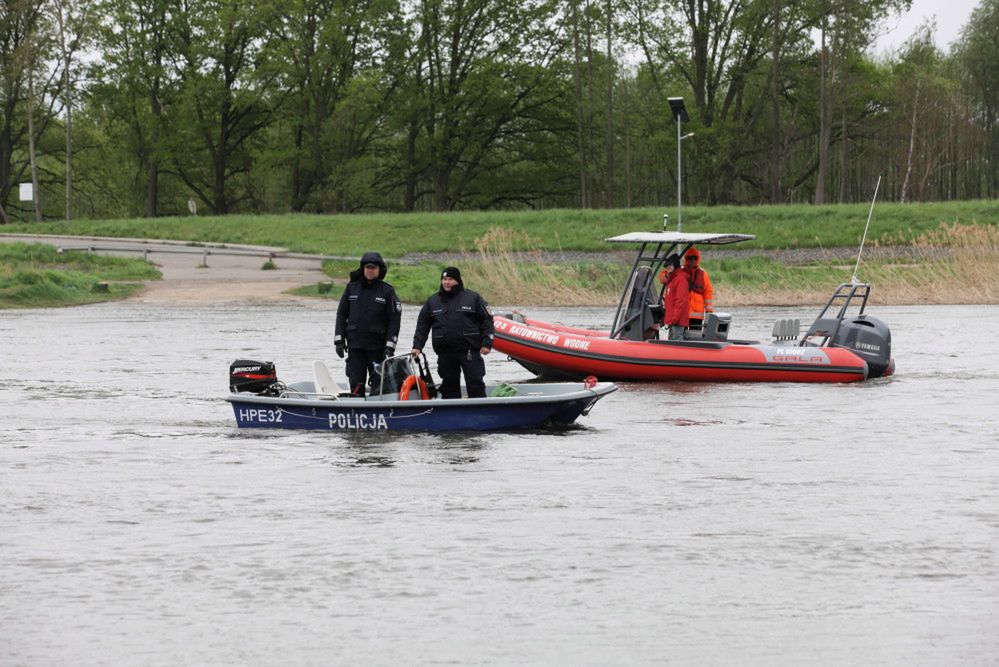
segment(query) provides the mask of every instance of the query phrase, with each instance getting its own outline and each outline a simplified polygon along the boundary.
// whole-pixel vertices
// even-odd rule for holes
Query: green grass
[[[140,260],[92,255],[80,252],[59,253],[55,247],[46,244],[0,243],[0,309],[78,305],[124,298],[132,294],[142,286],[135,281],[160,278],[160,273],[150,265]],[[98,283],[108,283],[108,292],[98,291]]]
[[[294,251],[355,257],[368,250],[377,250],[389,259],[410,253],[474,251],[475,241],[497,226],[529,235],[542,250],[605,251],[612,249],[603,239],[630,231],[661,230],[664,212],[670,215],[669,230],[675,230],[675,209],[636,209],[515,211],[345,215],[245,215],[34,223],[5,226],[0,231],[12,232],[179,239],[194,242],[236,243],[284,247]],[[755,234],[757,239],[739,247],[754,248],[837,247],[858,245],[867,219],[869,204],[817,206],[803,205],[740,207],[684,207],[684,232],[722,232]],[[999,201],[975,201],[909,204],[884,203],[876,205],[868,240],[888,244],[906,243],[946,222],[999,226]]]
[[[611,246],[602,239],[628,231],[661,229],[663,209],[621,209],[348,215],[337,216],[293,215],[239,216],[90,221],[12,225],[0,231],[147,238],[168,238],[199,242],[239,243],[283,247],[296,251],[355,257],[374,249],[391,259],[411,253],[469,253],[460,262],[467,284],[497,305],[571,305],[616,303],[628,267],[594,260],[553,264],[542,262],[543,251],[634,251],[633,247]],[[987,249],[966,266],[961,276],[943,276],[949,288],[937,300],[971,293],[968,303],[995,303],[997,265],[996,236],[999,231],[999,200],[918,204],[877,204],[867,244],[946,247],[966,245]],[[858,247],[867,217],[869,204],[833,206],[685,207],[683,231],[751,233],[758,239],[738,246],[747,249]],[[140,279],[126,261],[82,255],[79,262],[110,262],[79,267],[64,256],[37,261],[22,257],[15,277],[10,260],[0,259],[0,307],[59,305],[114,299],[130,288],[114,284],[110,295],[90,292],[93,282]],[[850,277],[850,268],[823,261],[794,267],[761,257],[729,258],[720,253],[705,263],[714,283],[734,304],[785,303],[795,299],[822,300],[821,294]],[[428,260],[421,264],[390,263],[389,280],[406,303],[420,304],[437,289],[441,260]],[[915,303],[926,299],[928,287],[919,282],[920,272],[890,263],[877,274],[875,264],[866,259],[861,278],[878,278],[878,294],[891,294],[894,303]],[[337,300],[348,274],[357,267],[357,260],[327,262],[325,272],[337,285],[322,295],[315,284],[296,292]],[[49,269],[85,275],[56,278]],[[972,267],[982,268],[973,282],[967,278]],[[932,261],[932,252],[921,263]]]
[[[401,300],[412,304],[421,303],[439,288],[439,272],[441,267],[436,263],[423,263],[419,264],[393,264],[389,269],[386,281],[392,284]],[[302,296],[312,296],[326,299],[339,300],[350,272],[358,268],[357,261],[342,261],[336,260],[324,262],[323,271],[333,280],[337,281],[327,293],[320,293],[318,283],[291,290],[290,293]]]

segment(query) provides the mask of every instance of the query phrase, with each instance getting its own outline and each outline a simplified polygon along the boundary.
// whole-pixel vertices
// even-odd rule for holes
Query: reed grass
[[[467,254],[462,269],[464,283],[475,285],[490,302],[499,304],[584,306],[608,304],[615,298],[627,273],[623,266],[604,263],[574,262],[561,262],[557,264],[546,261],[539,242],[524,232],[497,227],[490,230],[475,242],[476,254]]]
[[[999,302],[999,228],[955,223],[925,233],[906,245],[907,252],[899,254],[897,245],[890,250],[876,242],[863,253],[857,279],[873,284],[872,304],[994,304]],[[462,268],[466,284],[473,284],[491,303],[524,306],[616,306],[630,266],[625,264],[580,262],[546,263],[537,241],[521,233],[497,228],[476,241],[476,253],[467,253]],[[705,262],[715,288],[715,303],[721,310],[726,307],[772,305],[820,305],[826,301],[837,284],[851,281],[856,263],[845,263],[831,252],[811,263],[802,265],[784,264],[765,257],[727,258]],[[530,248],[527,261],[519,248]]]
[[[922,235],[911,244],[915,252],[912,262],[891,264],[885,263],[876,264],[866,277],[877,286],[877,291],[883,293],[880,298],[889,303],[964,304],[999,304],[999,228],[956,224],[948,224]]]

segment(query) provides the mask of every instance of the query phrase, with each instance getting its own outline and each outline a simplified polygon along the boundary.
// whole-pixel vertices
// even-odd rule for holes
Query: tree
[[[912,0],[817,0],[817,26],[821,32],[819,109],[820,120],[815,198],[816,205],[826,203],[826,188],[829,170],[830,145],[832,141],[832,115],[830,87],[837,83],[841,86],[839,98],[843,100],[844,71],[847,62],[859,52],[866,48],[873,38],[873,31],[877,24],[892,11],[902,11],[909,8]],[[846,129],[843,125],[840,132],[845,135]]]
[[[986,138],[984,154],[976,161],[975,171],[965,176],[973,185],[969,195],[993,198],[999,196],[999,115],[999,0],[981,0],[979,7],[975,9],[956,46],[954,55],[961,73],[963,88],[970,99],[975,123],[984,133]]]
[[[548,140],[551,127],[546,117],[563,98],[563,91],[551,76],[564,43],[553,26],[555,4],[549,0],[509,3],[502,0],[421,0],[417,8],[416,43],[413,91],[417,97],[411,107],[416,131],[416,147],[424,156],[433,210],[449,210],[479,199],[492,189],[482,180],[489,173],[523,163],[520,151],[506,148]],[[546,192],[542,181],[535,187]]]
[[[684,0],[675,11],[672,4],[661,0],[628,0],[628,6],[635,21],[638,38],[649,68],[656,72],[653,78],[659,83],[671,80],[673,72],[685,82],[693,97],[692,127],[697,133],[697,153],[701,159],[703,198],[713,203],[730,198],[733,186],[739,175],[735,166],[738,156],[746,150],[742,135],[732,128],[746,112],[759,113],[756,103],[762,100],[747,100],[744,95],[751,76],[767,53],[774,14],[764,0]],[[661,108],[665,108],[665,99],[677,92],[660,89]]]
[[[54,42],[48,37],[53,33],[46,5],[29,0],[7,0],[0,3],[0,222],[10,222],[6,206],[17,186],[25,178],[25,172],[31,169],[36,201],[40,205],[41,194],[35,142],[49,127],[54,117],[53,107],[57,90],[58,67],[48,71],[43,67],[47,59],[53,55]],[[36,208],[36,217],[40,217],[40,208]]]
[[[58,44],[63,76],[63,102],[65,137],[65,220],[71,220],[73,216],[73,111],[77,80],[77,69],[74,64],[78,52],[87,47],[88,31],[92,23],[91,6],[86,0],[53,0],[53,10],[58,30]]]
[[[397,0],[301,0],[281,6],[264,52],[283,71],[279,81],[285,101],[283,119],[290,128],[292,152],[281,160],[291,168],[291,210],[342,210],[351,208],[350,197],[346,190],[354,162],[364,154],[374,137],[390,93],[385,78],[375,74],[384,70],[393,36],[404,29]]]
[[[94,104],[107,107],[114,117],[121,120],[127,130],[121,138],[135,161],[137,172],[144,183],[144,211],[147,218],[159,215],[159,195],[163,156],[162,139],[164,106],[172,105],[176,92],[176,81],[168,68],[168,60],[176,45],[172,42],[176,7],[173,0],[101,0],[97,14],[103,17],[97,35],[102,47],[103,59],[91,69],[91,77],[98,82],[89,92]]]
[[[233,183],[250,173],[254,155],[249,144],[260,137],[260,131],[269,125],[280,102],[275,84],[280,72],[262,57],[260,49],[269,21],[274,19],[272,7],[262,1],[212,0],[190,4],[191,0],[178,0],[178,49],[173,59],[180,87],[176,102],[163,112],[172,169],[194,194],[216,214],[230,213],[239,203],[252,199],[253,192],[244,181],[242,189],[237,190]]]

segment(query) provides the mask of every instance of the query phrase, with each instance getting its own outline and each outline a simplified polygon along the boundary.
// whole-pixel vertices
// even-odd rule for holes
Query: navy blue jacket
[[[380,351],[387,347],[396,348],[401,322],[401,304],[392,285],[383,281],[387,269],[379,253],[366,253],[361,261],[361,268],[352,272],[350,281],[342,294],[337,311],[334,342],[346,341],[344,347]],[[364,280],[363,265],[367,263],[379,264],[380,269],[378,278],[372,281]]]
[[[442,289],[428,299],[419,313],[414,339],[413,348],[423,349],[428,337],[432,332],[432,342],[435,352],[478,350],[483,347],[491,349],[493,345],[494,331],[493,318],[486,302],[478,293],[465,289],[460,285],[456,285],[449,293]]]

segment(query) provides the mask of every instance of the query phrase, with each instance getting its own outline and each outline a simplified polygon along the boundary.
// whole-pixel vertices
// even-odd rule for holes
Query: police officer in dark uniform
[[[346,370],[352,393],[363,396],[366,378],[375,364],[394,354],[400,328],[401,316],[401,304],[392,285],[384,281],[387,268],[380,254],[376,252],[368,252],[361,257],[359,269],[350,273],[350,280],[341,297],[337,311],[334,342],[337,355],[342,359],[347,349]]]
[[[488,354],[493,346],[494,331],[493,318],[486,302],[477,292],[464,289],[460,271],[454,267],[448,267],[441,273],[441,289],[427,300],[420,312],[417,323],[412,352],[415,357],[421,352],[431,331],[433,348],[438,358],[438,372],[442,379],[441,398],[461,398],[460,377],[463,371],[469,398],[485,397],[484,375],[485,368],[482,356]]]

